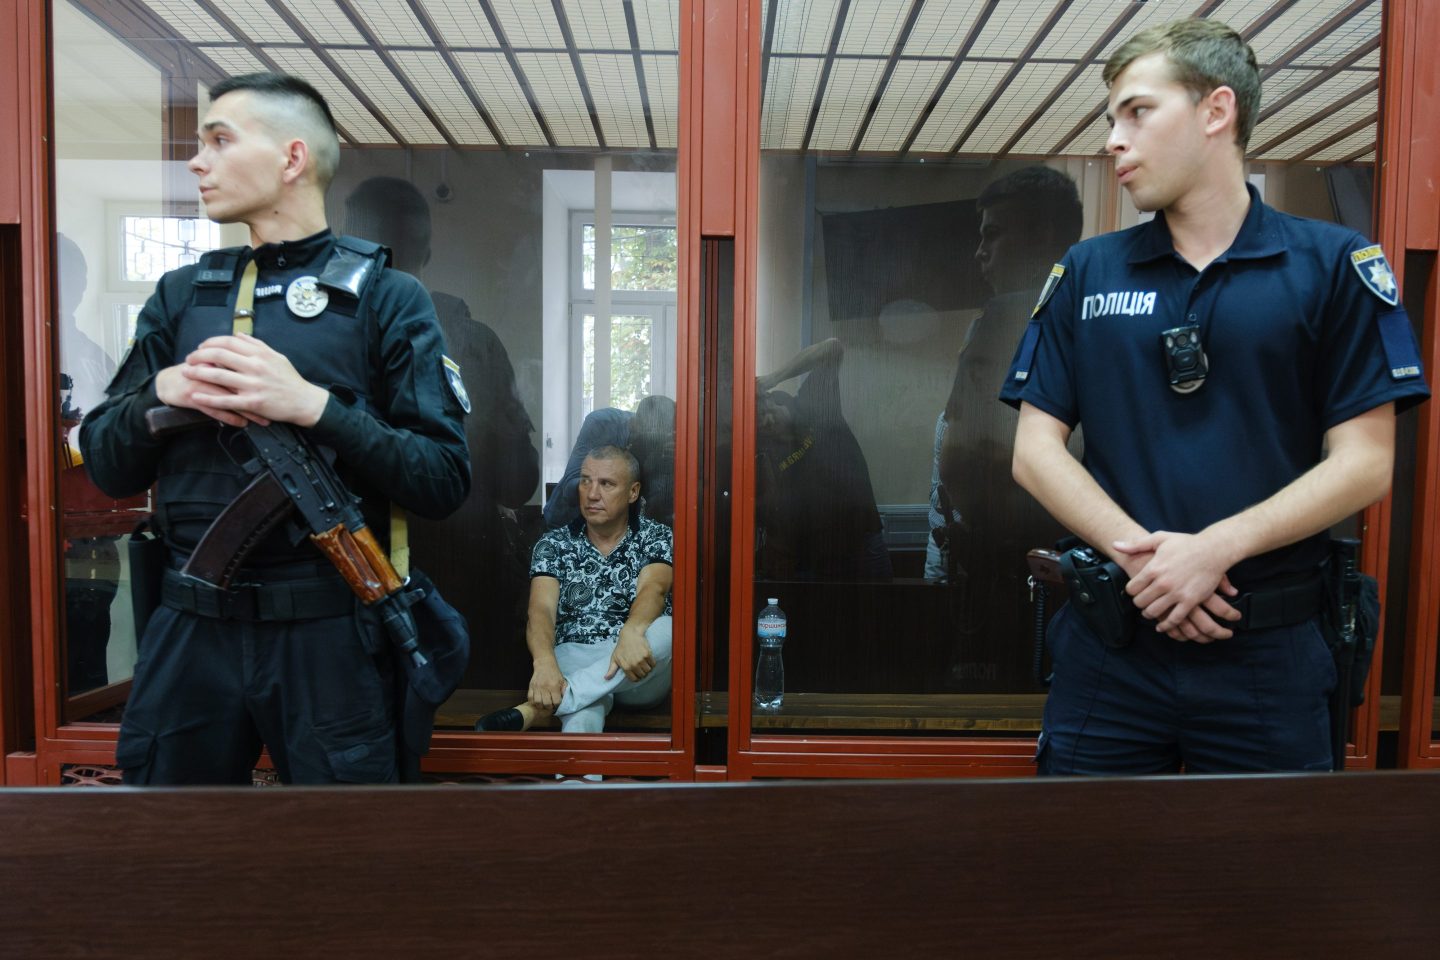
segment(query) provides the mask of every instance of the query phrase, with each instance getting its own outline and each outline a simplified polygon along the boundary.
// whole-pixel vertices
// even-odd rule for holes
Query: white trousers
[[[657,618],[645,632],[655,663],[654,669],[639,682],[631,681],[619,669],[609,680],[605,678],[618,638],[596,644],[562,643],[556,645],[555,654],[560,671],[567,681],[566,689],[556,713],[564,733],[603,732],[605,718],[616,702],[629,707],[643,708],[657,704],[670,692],[671,683],[672,619],[668,615]]]

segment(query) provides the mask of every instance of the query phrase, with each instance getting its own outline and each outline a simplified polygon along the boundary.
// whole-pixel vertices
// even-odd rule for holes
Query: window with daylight
[[[597,310],[595,216],[593,211],[575,211],[572,215],[571,237],[573,341],[578,375],[577,422],[596,409],[608,407],[631,411],[649,394],[673,395],[674,348],[677,284],[677,244],[673,214],[614,214],[610,230],[609,315]]]

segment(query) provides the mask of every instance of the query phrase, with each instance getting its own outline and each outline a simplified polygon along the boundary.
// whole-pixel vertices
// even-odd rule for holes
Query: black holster
[[[163,579],[168,566],[168,549],[154,524],[153,517],[139,523],[131,534],[127,544],[131,596],[136,644],[143,637],[150,618],[162,602]]]
[[[1069,589],[1070,601],[1079,614],[1109,648],[1127,647],[1134,638],[1136,615],[1134,604],[1125,591],[1128,575],[1115,563],[1088,546],[1082,545],[1064,551],[1060,561],[1062,575]]]
[[[1336,684],[1330,704],[1333,763],[1336,771],[1344,769],[1351,711],[1363,703],[1378,633],[1380,610],[1378,584],[1375,578],[1358,571],[1358,539],[1336,539],[1331,541],[1331,554],[1325,579],[1327,587],[1326,616],[1322,619],[1327,640],[1336,663]]]
[[[409,657],[400,657],[404,670],[405,682],[399,707],[402,755],[401,776],[403,782],[419,782],[419,760],[428,752],[435,716],[439,708],[456,690],[463,678],[470,654],[470,637],[465,619],[455,608],[442,598],[432,582],[421,571],[412,569],[407,588],[407,600],[415,617],[420,648],[426,659],[425,666],[417,667]]]

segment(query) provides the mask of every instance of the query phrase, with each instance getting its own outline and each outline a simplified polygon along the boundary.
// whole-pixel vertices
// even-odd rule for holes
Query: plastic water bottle
[[[757,643],[758,655],[753,681],[753,696],[755,707],[762,709],[774,709],[782,706],[784,695],[784,668],[782,654],[787,625],[786,618],[776,598],[768,598],[768,604],[761,612],[757,621]]]

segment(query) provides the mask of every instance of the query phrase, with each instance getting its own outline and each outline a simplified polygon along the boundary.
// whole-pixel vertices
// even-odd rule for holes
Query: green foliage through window
[[[677,235],[675,226],[656,225],[613,225],[611,231],[611,289],[619,291],[673,291],[677,289]],[[583,260],[583,281],[586,289],[594,289],[595,267],[595,230],[593,224],[584,224],[582,228]]]

